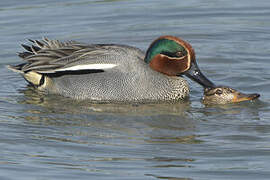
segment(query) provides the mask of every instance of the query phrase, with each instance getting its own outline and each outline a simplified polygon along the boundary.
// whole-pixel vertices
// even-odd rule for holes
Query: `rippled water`
[[[197,0],[188,1],[136,0],[67,0],[62,2],[54,0],[33,1],[21,0],[0,1],[0,83],[0,179],[129,179],[166,179],[170,180],[211,179],[269,179],[270,175],[270,103],[270,73],[269,69],[270,45],[270,4],[268,0],[255,1],[247,0],[229,1]],[[247,93],[257,92],[261,94],[260,100],[232,105],[207,107],[201,104],[202,88],[190,81],[191,91],[190,102],[174,104],[123,105],[103,104],[92,104],[88,102],[76,102],[63,97],[45,95],[30,88],[20,76],[6,69],[7,64],[17,63],[21,61],[15,54],[23,49],[19,45],[29,39],[39,39],[44,36],[64,40],[72,39],[92,43],[117,43],[133,45],[145,50],[154,39],[165,34],[178,36],[190,42],[196,51],[198,63],[204,73],[217,84],[228,85]]]

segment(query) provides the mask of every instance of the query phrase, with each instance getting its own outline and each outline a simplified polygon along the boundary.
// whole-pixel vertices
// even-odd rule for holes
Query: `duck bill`
[[[236,92],[235,94],[234,92],[234,97],[232,101],[234,102],[232,103],[236,103],[239,102],[252,100],[256,99],[260,97],[260,95],[255,93],[256,94],[246,94],[238,92]]]
[[[203,74],[200,70],[196,62],[197,61],[193,61],[191,64],[191,66],[189,70],[185,72],[185,75],[189,78],[193,80],[201,85],[205,88],[211,88],[215,87],[215,84],[213,83],[205,76]]]

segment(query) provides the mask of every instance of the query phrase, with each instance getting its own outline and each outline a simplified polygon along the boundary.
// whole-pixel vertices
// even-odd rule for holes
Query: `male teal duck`
[[[198,67],[195,57],[195,52],[190,44],[179,38],[172,36],[161,36],[153,42],[145,53],[141,50],[137,48],[125,45],[107,44],[88,44],[80,43],[75,41],[61,42],[57,40],[50,40],[45,38],[42,40],[30,40],[33,44],[32,46],[22,45],[26,51],[18,54],[25,62],[21,64],[13,66],[9,66],[10,69],[21,74],[29,84],[33,85],[38,89],[49,93],[58,94],[75,99],[83,100],[87,99],[100,102],[148,102],[171,101],[177,101],[186,99],[189,95],[189,87],[183,76],[184,75],[200,84],[205,88],[210,88],[216,86],[204,76]]]

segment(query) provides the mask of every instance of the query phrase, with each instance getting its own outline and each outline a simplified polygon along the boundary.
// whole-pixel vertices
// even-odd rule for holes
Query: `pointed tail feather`
[[[9,65],[6,66],[6,67],[14,72],[21,73],[23,74],[24,72],[22,70],[22,66],[26,65],[24,64],[20,64],[15,66]]]

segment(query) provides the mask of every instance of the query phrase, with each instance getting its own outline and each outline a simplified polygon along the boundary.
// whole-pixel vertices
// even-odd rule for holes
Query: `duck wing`
[[[104,70],[112,68],[118,65],[116,63],[117,52],[119,52],[119,49],[132,48],[132,47],[120,45],[108,44],[92,44],[90,45],[81,43],[74,41],[63,42],[56,40],[50,40],[44,37],[42,41],[34,40],[28,40],[34,44],[30,46],[23,44],[22,43],[22,47],[27,51],[17,54],[26,62],[15,66],[10,66],[9,68],[15,71],[23,72],[23,73],[27,72],[32,71],[42,74],[49,73],[55,73],[65,71],[97,70]]]

